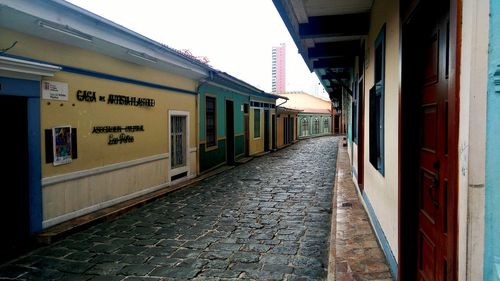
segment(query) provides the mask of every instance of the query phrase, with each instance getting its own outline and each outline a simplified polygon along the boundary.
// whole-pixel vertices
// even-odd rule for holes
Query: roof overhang
[[[311,72],[314,71],[327,91],[331,100],[339,100],[343,88],[348,89],[347,85],[352,76],[356,56],[362,54],[362,41],[368,36],[371,9],[374,0],[272,0],[293,39],[300,53]]]
[[[42,77],[52,77],[57,72],[61,70],[61,67],[48,64],[40,63],[31,61],[8,57],[0,55],[0,75],[15,78],[20,78],[32,80],[41,80]]]
[[[209,77],[208,83],[215,83],[213,84],[229,87],[229,89],[250,95],[267,98],[274,99],[278,99],[280,98],[285,99],[289,99],[275,94],[268,93],[252,85],[229,74],[228,73],[216,70],[212,70]]]
[[[197,80],[207,77],[209,67],[200,62],[186,56],[174,49],[146,37],[115,23],[62,0],[39,1],[21,0],[0,0],[0,26],[34,36],[88,50],[137,64],[169,72]]]

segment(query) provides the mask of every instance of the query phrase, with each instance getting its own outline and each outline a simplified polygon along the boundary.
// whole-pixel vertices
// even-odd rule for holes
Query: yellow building
[[[297,134],[298,136],[298,130],[297,126],[299,110],[285,107],[277,107],[277,116],[276,120],[277,126],[277,148],[279,149],[296,142],[298,139]]]
[[[275,143],[275,132],[276,98],[259,98],[255,97],[253,100],[251,100],[248,114],[249,122],[249,156],[261,154],[270,151],[273,147],[273,143]]]
[[[196,176],[197,158],[197,111],[196,106],[198,81],[207,77],[207,66],[170,48],[68,3],[48,1],[8,1],[0,6],[0,49],[7,49],[0,54],[0,103],[3,117],[9,120],[7,129],[17,134],[3,137],[10,152],[4,160],[15,165],[2,171],[3,186],[16,187],[3,192],[0,204],[7,206],[13,212],[0,215],[5,227],[12,229],[12,237],[23,237],[62,222]]]

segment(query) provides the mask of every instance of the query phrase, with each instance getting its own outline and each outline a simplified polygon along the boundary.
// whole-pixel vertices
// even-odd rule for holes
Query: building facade
[[[11,164],[0,172],[3,182],[0,197],[0,217],[5,228],[0,237],[0,260],[9,259],[29,242],[34,234],[56,225],[116,204],[196,177],[200,172],[246,154],[251,155],[271,149],[276,96],[261,91],[236,78],[216,70],[192,57],[143,36],[62,0],[44,1],[0,0],[0,115],[7,133],[2,136],[2,144],[8,148],[1,158]]]
[[[306,111],[298,113],[298,138],[305,138],[321,136],[328,135],[332,135],[331,127],[332,129],[332,116],[330,112],[304,112]]]
[[[278,97],[266,93],[238,79],[220,71],[213,71],[209,78],[199,86],[199,111],[200,121],[199,134],[200,138],[199,149],[199,171],[203,173],[224,164],[232,164],[239,158],[256,154],[265,151],[264,143],[270,142],[273,132],[272,123],[268,121],[263,123],[255,121],[255,109],[265,108],[264,112],[270,119],[274,115],[275,101]],[[255,101],[262,100],[266,101],[261,104]],[[264,142],[262,144],[258,143],[261,138]],[[261,119],[261,112],[257,118]],[[269,149],[269,143],[266,148]]]
[[[2,194],[2,218],[11,232],[1,234],[9,236],[2,248],[7,248],[6,253],[33,233],[71,219],[196,176],[197,159],[196,138],[196,89],[198,80],[207,76],[205,66],[179,55],[174,51],[115,24],[62,1],[33,2],[29,1],[2,1],[1,6],[0,46],[14,46],[0,55],[0,72],[2,116],[17,135],[6,139],[10,151],[5,160],[17,164],[1,172],[7,186],[15,187]],[[13,211],[20,216],[11,216]],[[95,22],[101,23],[97,29]]]
[[[286,47],[283,42],[280,46],[272,47],[272,93],[282,93],[286,91]]]
[[[279,95],[289,99],[283,104],[287,107],[298,110],[297,123],[297,138],[306,138],[326,135],[330,135],[333,131],[335,111],[332,106],[331,101],[302,92],[286,92]]]
[[[298,140],[298,130],[297,126],[298,116],[300,110],[293,109],[285,107],[279,107],[275,110],[277,111],[276,120],[277,128],[276,135],[277,133],[276,142],[276,148],[279,149],[294,143]]]
[[[276,142],[276,99],[260,96],[262,97],[251,97],[248,115],[249,121],[248,120],[249,128],[249,142],[248,146],[249,156],[260,155],[263,153],[269,152],[273,147]]]
[[[360,1],[355,4],[348,1],[326,4],[321,1],[299,1],[291,3],[280,0],[273,0],[275,5],[311,71],[316,73],[332,98],[341,105],[342,119],[347,131],[348,147],[355,184],[395,279],[404,280],[499,280],[498,213],[498,171],[498,113],[498,94],[499,6],[497,1],[428,1],[422,0]],[[341,19],[344,25],[332,24]],[[349,9],[341,5],[350,2]]]

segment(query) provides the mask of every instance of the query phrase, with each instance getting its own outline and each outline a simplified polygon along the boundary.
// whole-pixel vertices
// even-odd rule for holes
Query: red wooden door
[[[448,246],[448,193],[448,116],[448,57],[449,53],[448,26],[448,16],[438,15],[434,21],[430,16],[427,26],[422,26],[424,33],[421,51],[424,59],[422,69],[419,111],[419,135],[420,139],[419,152],[419,171],[418,192],[419,196],[418,211],[418,280],[431,281],[448,279],[448,255],[449,251]]]

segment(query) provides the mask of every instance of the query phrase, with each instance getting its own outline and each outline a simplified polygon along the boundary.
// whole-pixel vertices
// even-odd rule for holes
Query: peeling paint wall
[[[484,269],[484,280],[492,281],[500,280],[500,193],[500,132],[499,128],[500,124],[500,26],[500,1],[495,0],[491,0],[490,5],[490,32],[488,80],[487,115],[486,150],[486,157],[485,212],[485,242]]]

